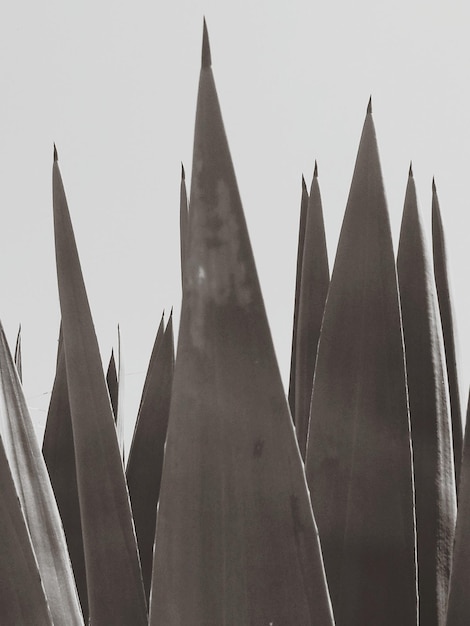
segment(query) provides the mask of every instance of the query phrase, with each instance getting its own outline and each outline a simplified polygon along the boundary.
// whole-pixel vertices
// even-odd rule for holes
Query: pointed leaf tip
[[[436,194],[436,188],[435,179],[433,176],[432,183],[432,190],[433,194]]]
[[[206,21],[204,17],[203,28],[203,34],[202,53],[202,57],[201,62],[203,68],[207,67],[211,67],[212,62],[211,59],[211,55],[209,39]]]
[[[185,181],[185,169],[183,164],[181,161],[181,177],[182,181]]]
[[[372,114],[372,96],[370,96],[367,108],[367,114]]]
[[[409,172],[409,177],[412,178],[413,178],[413,174],[412,161],[410,161]]]
[[[54,162],[57,162],[58,160],[58,154],[55,142],[53,145],[53,156]]]
[[[307,187],[304,175],[302,173],[302,190],[305,192],[307,192]]]
[[[315,177],[313,178],[318,178],[318,165],[316,159],[315,161],[314,172],[313,176]]]

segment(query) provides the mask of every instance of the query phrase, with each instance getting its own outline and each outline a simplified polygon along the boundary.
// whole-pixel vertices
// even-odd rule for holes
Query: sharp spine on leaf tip
[[[370,96],[368,103],[367,110],[367,114],[372,114],[372,96]]]
[[[412,178],[414,177],[413,172],[412,161],[410,161],[409,172],[409,177]]]
[[[314,178],[318,178],[318,165],[316,160],[315,159],[314,171],[314,175],[313,173]]]
[[[58,154],[55,142],[53,145],[53,156],[54,162],[57,162],[58,160]]]
[[[203,68],[207,67],[211,67],[212,62],[211,59],[211,53],[208,33],[207,26],[205,18],[204,17],[203,26],[203,35],[202,54],[201,63]]]
[[[183,163],[181,163],[181,178],[184,182],[186,178],[185,175],[185,169]]]

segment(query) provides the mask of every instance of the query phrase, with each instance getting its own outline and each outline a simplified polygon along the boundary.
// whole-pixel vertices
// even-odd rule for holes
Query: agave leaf
[[[76,471],[73,435],[71,419],[63,338],[61,329],[59,339],[56,373],[49,406],[42,448],[43,456],[47,467],[63,526],[83,614],[86,624],[88,617],[88,604],[85,562]]]
[[[121,453],[121,457],[124,467],[125,451],[125,436],[124,401],[124,393],[125,369],[122,354],[121,334],[119,324],[117,329],[118,337],[118,364],[117,379],[118,383],[117,390],[117,405],[115,417],[116,430],[119,448]]]
[[[190,205],[188,248],[178,346],[157,521],[150,614],[151,625],[268,624],[324,625],[333,623],[317,533],[295,435],[276,360],[212,73],[207,32],[204,26],[202,65],[197,106]]]
[[[20,382],[22,382],[22,362],[21,339],[21,324],[20,324],[17,336],[14,355],[14,360],[18,375]]]
[[[3,443],[33,546],[54,625],[84,625],[68,551],[59,513],[45,463],[40,450],[13,359],[10,352],[3,329],[0,324],[0,430]]]
[[[322,544],[328,582],[337,624],[352,626],[377,623],[383,626],[416,625],[417,614],[413,480],[403,346],[395,261],[372,112],[369,104],[362,134],[326,304],[318,350],[313,389],[306,466],[307,477]]]
[[[456,334],[448,269],[448,258],[440,207],[435,184],[433,179],[432,192],[432,229],[434,273],[440,313],[446,360],[451,412],[455,474],[457,491],[459,487],[460,470],[462,459],[463,437],[463,419],[459,380],[458,360],[456,340]]]
[[[461,467],[457,517],[450,583],[446,626],[461,626],[470,623],[470,596],[468,592],[470,573],[470,429],[469,425],[470,411],[470,393],[468,397],[466,427],[463,445],[463,454]]]
[[[33,624],[39,626],[52,626],[53,622],[45,595],[31,541],[2,441],[0,437],[0,490],[2,502],[0,510],[0,623],[7,625],[26,626]]]
[[[74,440],[78,487],[85,556],[90,620],[93,625],[101,626],[136,625],[147,623],[146,606],[135,535],[132,521],[130,505],[108,392],[106,386],[98,345],[93,325],[65,194],[55,152],[53,171],[53,202],[57,269],[70,405]]]
[[[126,473],[129,492],[140,555],[143,578],[147,599],[149,599],[152,574],[153,551],[156,523],[157,505],[159,496],[165,444],[170,404],[174,364],[174,350],[172,320],[171,315],[165,333],[161,322],[157,335],[148,369],[128,461]]]
[[[302,178],[302,185],[298,245],[297,255],[296,278],[293,321],[290,373],[288,396],[289,406],[293,420],[296,414],[295,408],[296,396],[296,370],[297,358],[296,354],[298,343],[297,337],[298,327],[298,312],[301,280],[306,221],[309,199],[307,188],[305,182],[303,175]]]
[[[113,413],[115,420],[117,416],[118,400],[118,379],[115,359],[114,356],[114,350],[112,350],[110,359],[107,371],[106,378]]]
[[[424,231],[418,209],[414,179],[411,168],[406,192],[397,260],[405,349],[413,451],[416,506],[419,606],[420,623],[429,626],[444,626],[445,624],[456,515],[456,496],[450,412],[441,330],[431,266],[424,238]]]
[[[297,437],[302,458],[305,459],[314,371],[318,344],[326,299],[329,285],[329,269],[321,198],[318,180],[318,170],[316,162],[309,197],[306,220],[300,290],[298,296],[298,314],[296,344],[295,391],[295,421]]]
[[[188,221],[188,205],[184,166],[182,163],[181,168],[180,198],[180,244],[181,266],[181,272],[182,286],[184,283],[184,270],[187,253],[187,243]]]

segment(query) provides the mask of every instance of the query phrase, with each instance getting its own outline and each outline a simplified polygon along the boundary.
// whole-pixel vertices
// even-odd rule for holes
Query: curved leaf
[[[10,352],[3,329],[0,324],[0,426],[1,436],[34,550],[54,625],[83,625],[83,620],[61,520],[45,463],[37,440],[13,359]]]
[[[1,496],[0,521],[0,623],[7,625],[26,626],[33,624],[39,626],[52,626],[53,622],[46,599],[31,541],[8,462],[3,444],[0,437],[0,492]]]

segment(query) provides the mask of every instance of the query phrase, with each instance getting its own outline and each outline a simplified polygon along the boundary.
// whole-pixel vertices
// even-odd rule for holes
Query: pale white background
[[[180,161],[185,163],[189,187],[203,14],[208,22],[216,82],[284,383],[288,381],[301,175],[310,183],[314,160],[318,159],[330,259],[332,265],[369,95],[373,95],[373,108],[395,243],[397,239],[409,164],[412,158],[421,209],[428,226],[430,222],[431,180],[435,175],[446,230],[451,264],[466,403],[470,341],[468,274],[470,268],[468,179],[470,167],[469,11],[464,2],[342,0],[319,3],[305,0],[273,1],[106,1],[26,0],[3,3],[0,15],[0,316],[12,345],[20,322],[23,328],[24,388],[39,433],[43,428],[53,380],[60,315],[56,283],[51,200],[52,143],[56,142],[93,314],[105,366],[116,343],[116,326],[120,322],[126,373],[126,430],[131,434],[147,364],[162,311],[174,306],[177,329],[180,309],[179,239],[178,228]]]

